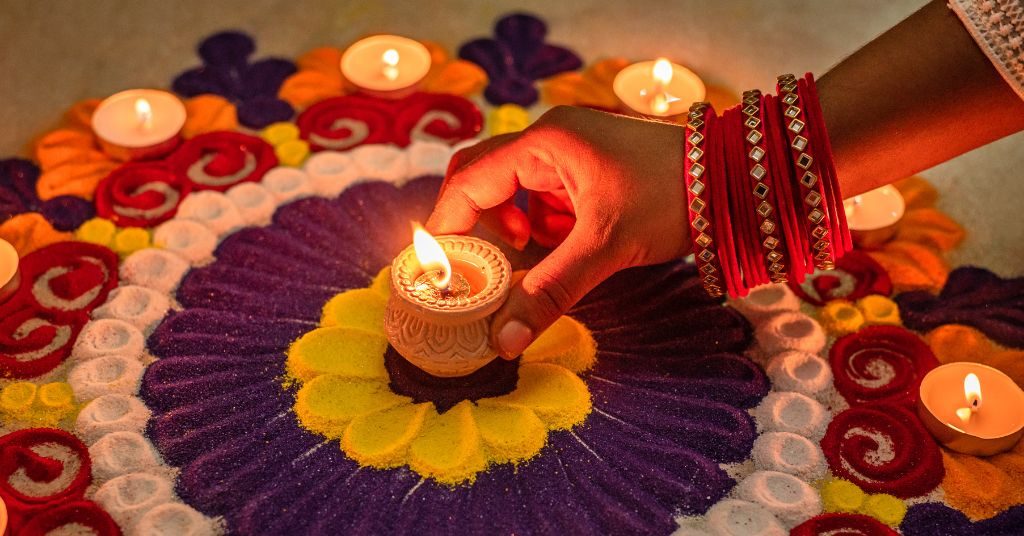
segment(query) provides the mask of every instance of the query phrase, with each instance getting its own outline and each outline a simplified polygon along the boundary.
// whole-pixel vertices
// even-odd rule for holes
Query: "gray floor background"
[[[249,32],[258,40],[257,56],[280,55],[293,58],[316,45],[343,45],[368,32],[390,32],[440,42],[452,50],[469,38],[490,34],[493,21],[506,12],[525,10],[541,15],[550,24],[550,40],[573,47],[587,61],[617,55],[640,60],[665,55],[692,68],[708,81],[735,88],[772,87],[779,72],[823,72],[864,43],[919,8],[923,0],[793,0],[766,2],[754,0],[701,1],[551,1],[489,2],[481,0],[400,0],[352,3],[341,0],[0,0],[0,155],[27,154],[26,142],[52,126],[66,107],[81,98],[105,96],[130,87],[167,87],[178,72],[198,63],[193,48],[203,36],[231,27]],[[1024,196],[1024,134],[1018,134],[925,172],[943,193],[941,207],[970,228],[969,240],[954,254],[954,263],[984,265],[1004,275],[1024,275],[1024,222],[1018,209]]]

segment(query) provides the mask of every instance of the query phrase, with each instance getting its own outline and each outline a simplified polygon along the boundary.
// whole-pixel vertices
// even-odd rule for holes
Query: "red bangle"
[[[723,126],[723,142],[727,164],[727,185],[730,201],[730,211],[734,221],[733,232],[740,275],[739,286],[748,290],[758,285],[757,264],[749,245],[756,239],[752,234],[754,229],[752,210],[745,190],[747,171],[744,152],[743,130],[741,124],[740,105],[726,111],[722,118]]]
[[[778,125],[783,125],[778,99],[768,94],[764,99],[763,115],[766,123],[766,147],[769,153],[769,161],[774,178],[778,177],[774,184],[775,201],[778,212],[778,220],[782,227],[780,234],[785,245],[786,261],[790,276],[799,283],[805,279],[808,246],[800,221],[799,208],[793,190],[791,164],[784,135]]]
[[[830,229],[831,221],[829,214],[831,210],[823,189],[824,180],[820,180],[821,174],[819,167],[821,159],[815,159],[811,140],[812,135],[806,126],[808,122],[805,107],[806,99],[801,99],[795,77],[791,75],[779,76],[778,90],[784,110],[785,132],[791,156],[791,169],[799,186],[800,195],[797,204],[800,208],[795,209],[801,216],[808,239],[803,247],[807,264],[807,273],[811,272],[813,268],[827,269],[834,265],[835,260],[830,242],[833,234]]]
[[[708,180],[710,189],[711,211],[715,239],[718,245],[718,259],[722,269],[722,274],[729,296],[734,298],[747,295],[747,289],[742,283],[739,264],[733,234],[732,209],[729,202],[727,164],[724,140],[724,120],[712,114],[708,116],[709,122],[707,127],[706,152],[710,176]]]
[[[715,251],[717,247],[714,237],[707,192],[710,175],[706,157],[706,137],[709,106],[705,103],[694,103],[690,108],[684,139],[684,173],[689,222],[696,264],[702,275],[702,281],[706,292],[713,297],[720,297],[722,293],[722,274]]]
[[[824,190],[828,199],[828,206],[832,209],[830,216],[831,225],[834,229],[832,244],[835,254],[835,261],[839,257],[853,249],[852,240],[848,226],[834,163],[834,158],[830,142],[824,122],[819,98],[813,77],[810,73],[806,73],[804,79],[800,81],[799,86],[802,91],[806,93],[806,103],[805,107],[811,132],[822,161],[820,168],[824,181]]]
[[[757,141],[750,143],[747,153],[748,174],[753,183],[748,189],[753,196],[754,210],[758,217],[755,219],[760,236],[759,241],[762,247],[769,280],[777,283],[786,282],[785,256],[778,251],[783,246],[779,238],[776,210],[772,200],[772,176],[765,146],[765,124],[763,114],[763,97],[759,90],[744,92],[743,125],[746,129],[747,136],[755,137],[756,132]]]

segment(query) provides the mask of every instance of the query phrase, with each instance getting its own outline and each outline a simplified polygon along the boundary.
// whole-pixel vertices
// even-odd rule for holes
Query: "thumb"
[[[513,359],[522,353],[530,343],[592,289],[622,267],[619,259],[613,254],[605,232],[595,232],[595,228],[581,222],[576,225],[562,244],[526,274],[521,281],[513,285],[507,301],[496,314],[492,322],[492,344],[505,359]]]

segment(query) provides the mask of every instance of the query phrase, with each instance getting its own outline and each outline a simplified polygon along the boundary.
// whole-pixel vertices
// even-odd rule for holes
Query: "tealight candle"
[[[186,110],[182,101],[169,92],[149,89],[134,89],[117,93],[103,100],[92,115],[92,128],[97,137],[104,152],[113,158],[124,161],[156,158],[167,154],[177,146],[180,140],[180,132],[186,120]]]
[[[14,247],[6,240],[0,239],[0,303],[4,302],[17,290],[20,281],[19,270],[19,258],[18,253]]]
[[[891,185],[886,185],[881,187],[845,200],[844,205],[848,223],[852,236],[858,245],[866,247],[876,246],[890,239],[895,234],[899,220],[903,217],[905,210],[905,200],[897,189]]]
[[[988,456],[1011,449],[1018,443],[1024,433],[1024,392],[1010,377],[998,370],[981,364],[965,362],[955,362],[938,367],[929,372],[922,380],[919,391],[918,412],[925,426],[939,442],[952,450],[978,456]]]
[[[490,317],[505,302],[511,285],[511,268],[509,262],[496,246],[474,237],[447,235],[434,238],[420,228],[414,232],[414,244],[401,252],[393,261],[390,281],[391,293],[385,317],[385,332],[390,343],[400,355],[429,374],[442,377],[465,376],[477,370],[496,358],[497,352],[490,346]]]
[[[644,115],[663,117],[684,114],[692,103],[703,100],[706,94],[705,84],[694,72],[682,66],[662,58],[657,60],[636,63],[628,66],[618,73],[613,82],[613,91],[620,100],[632,109]]]
[[[366,93],[385,98],[401,98],[415,91],[416,86],[427,74],[431,66],[431,56],[429,51],[423,44],[408,38],[392,35],[378,35],[365,38],[351,45],[342,55],[340,66],[343,76]]]

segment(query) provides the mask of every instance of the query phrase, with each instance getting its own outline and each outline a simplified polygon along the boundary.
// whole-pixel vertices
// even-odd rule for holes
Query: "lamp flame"
[[[450,284],[452,272],[451,264],[439,243],[425,230],[419,224],[414,224],[414,251],[421,268],[426,272],[438,269],[442,274],[434,280],[434,284],[441,290],[446,290]]]
[[[652,68],[652,75],[655,81],[662,85],[668,85],[671,81],[673,77],[673,70],[671,62],[664,58],[658,58]]]
[[[982,403],[982,397],[980,381],[977,375],[973,373],[968,373],[965,378],[964,383],[964,387],[965,399],[969,408],[974,412],[978,411],[981,407]]]
[[[140,98],[136,100],[134,105],[135,111],[140,127],[144,129],[148,129],[152,127],[152,109],[148,100],[144,98]]]
[[[397,66],[400,60],[399,52],[395,48],[390,48],[383,53],[381,58],[382,64],[382,72],[386,79],[393,81],[398,78],[399,72]]]

